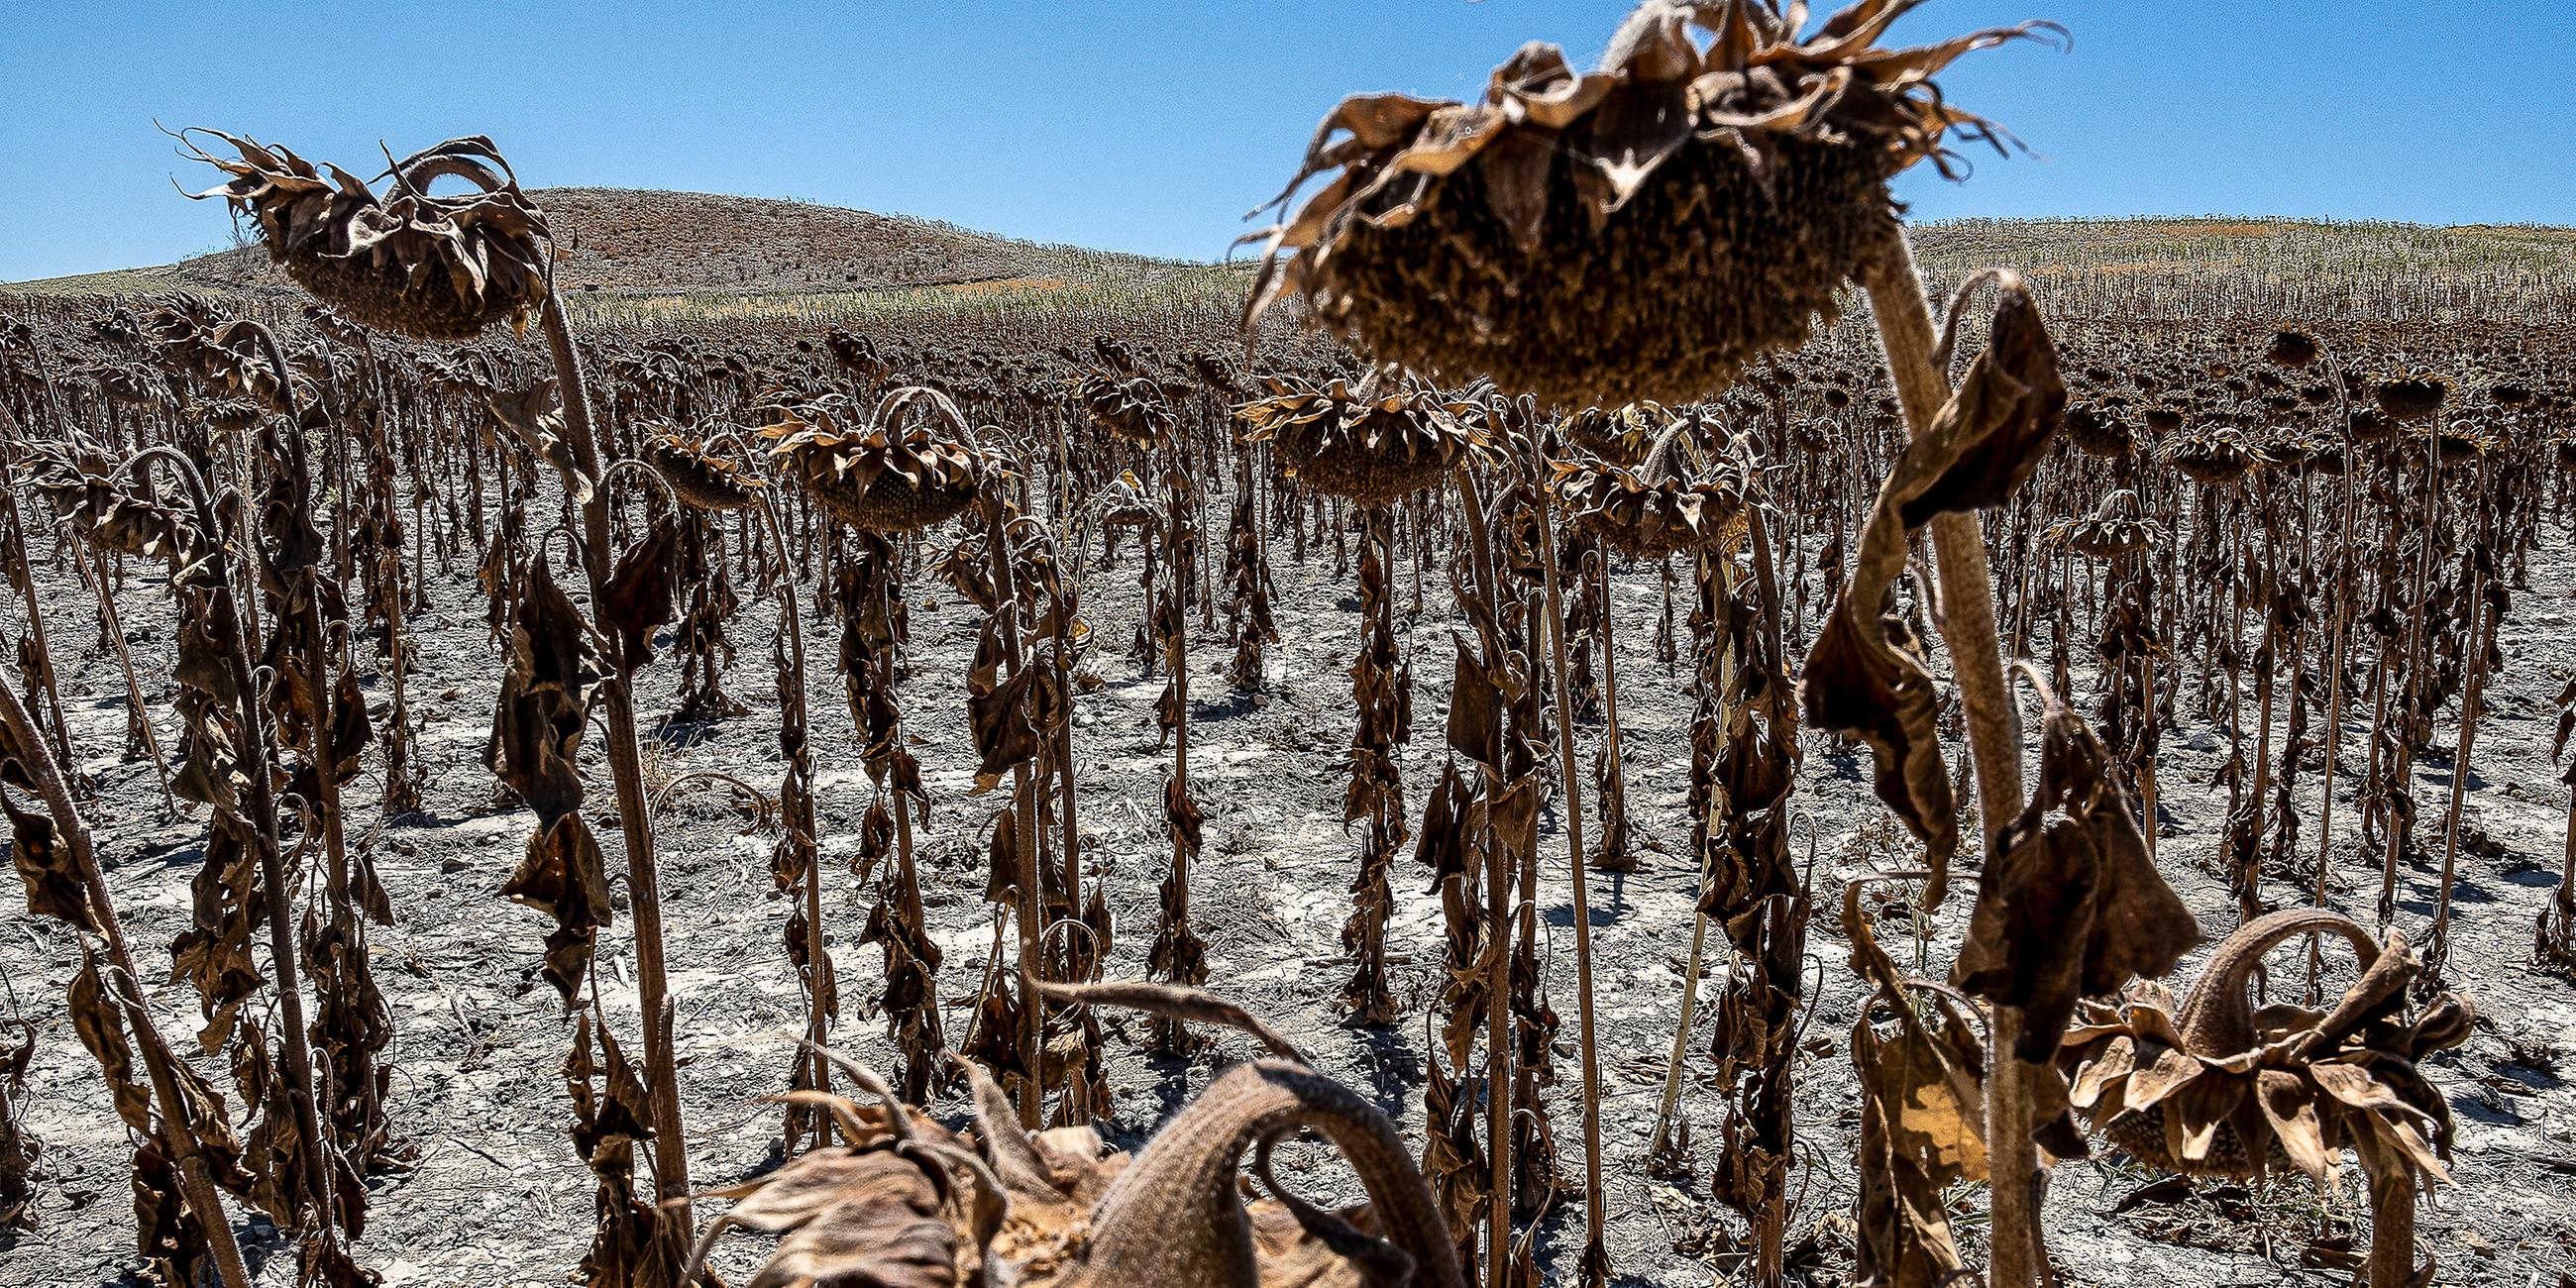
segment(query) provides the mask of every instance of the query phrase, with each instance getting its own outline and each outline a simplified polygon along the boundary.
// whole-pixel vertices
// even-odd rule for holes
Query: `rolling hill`
[[[549,213],[567,255],[559,274],[580,311],[628,317],[839,313],[926,304],[1004,309],[1027,298],[1109,305],[1143,295],[1213,304],[1240,293],[1243,264],[1211,265],[1009,239],[927,220],[796,201],[634,189],[560,188],[530,194]],[[2432,227],[2406,224],[2247,218],[1954,220],[1916,227],[1917,254],[1935,287],[1988,265],[2017,266],[2040,282],[2054,309],[2073,314],[2136,316],[2276,315],[2315,318],[2453,318],[2482,314],[2538,321],[2576,321],[2576,229],[2521,226]],[[47,296],[147,295],[185,289],[299,307],[302,298],[254,244],[158,266],[0,286],[0,291]]]

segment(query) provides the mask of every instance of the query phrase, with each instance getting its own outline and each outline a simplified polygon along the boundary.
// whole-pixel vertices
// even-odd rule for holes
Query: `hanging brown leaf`
[[[1997,276],[2000,296],[1990,343],[1927,432],[1904,447],[1865,525],[1853,574],[1811,650],[1800,690],[1808,724],[1859,737],[1873,749],[1876,793],[1926,846],[1931,876],[1926,902],[1940,900],[1958,840],[1954,801],[1933,725],[1937,704],[1934,681],[1911,631],[1891,612],[1894,581],[1905,570],[1911,532],[1940,514],[2001,504],[2035,465],[2061,418],[2065,395],[2052,350],[2032,300],[2016,274]]]
[[[29,913],[35,915],[52,916],[80,930],[96,933],[100,930],[86,886],[67,846],[61,844],[50,814],[22,810],[11,793],[0,789],[0,810],[5,810],[11,826],[11,858],[24,884]]]
[[[1862,1090],[1858,1280],[1898,1288],[1942,1288],[1964,1266],[1950,1226],[1943,1190],[1954,1183],[1984,1179],[1988,1169],[1981,1088],[1987,1052],[1967,1016],[1973,1011],[1940,986],[1903,978],[1876,940],[1860,898],[1868,881],[1855,879],[1844,890],[1842,920],[1851,949],[1851,968],[1874,988],[1852,1033],[1851,1058]],[[1881,1035],[1879,1025],[1890,1020],[1896,1025],[1893,1035]],[[1916,1007],[1918,996],[1929,1001],[1928,1016]]]
[[[544,559],[531,560],[512,628],[510,649],[485,759],[501,781],[530,805],[547,825],[578,806],[582,790],[577,758],[589,708],[604,674],[597,635],[553,580]]]
[[[2032,665],[2016,666],[2040,694],[2044,709],[2039,781],[2023,813],[2005,827],[1983,872],[1967,939],[1953,973],[1953,982],[1969,993],[2025,1012],[2014,1056],[2034,1065],[2052,1059],[2080,997],[2112,994],[2135,978],[2167,975],[2201,939],[2199,928],[2186,905],[2158,872],[2138,826],[2138,805],[2111,769],[2110,754],[2082,718],[2061,702]]]
[[[645,538],[621,555],[602,594],[600,618],[614,635],[621,669],[632,672],[654,659],[650,636],[656,628],[678,621],[679,549],[682,527],[676,511],[655,519]]]
[[[598,929],[613,922],[603,853],[577,810],[567,813],[530,837],[523,858],[500,891],[503,897],[549,915],[557,924],[548,937],[543,973],[570,1006],[586,978]]]

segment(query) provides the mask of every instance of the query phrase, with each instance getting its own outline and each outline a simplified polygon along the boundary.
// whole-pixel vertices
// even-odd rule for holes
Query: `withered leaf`
[[[676,511],[656,518],[645,538],[621,555],[602,594],[601,619],[615,635],[621,667],[630,672],[652,661],[651,637],[656,628],[678,621],[679,556],[682,527]]]
[[[1954,802],[1933,724],[1937,704],[1934,681],[1908,628],[1891,612],[1893,583],[1906,566],[1910,534],[1940,514],[2001,504],[2037,464],[2061,418],[2065,396],[2053,352],[2035,306],[2018,276],[2006,273],[1997,281],[2001,295],[1990,343],[1929,430],[1906,446],[1883,485],[1863,531],[1854,571],[1811,650],[1800,690],[1808,724],[1859,737],[1873,749],[1876,793],[1927,847],[1927,904],[1940,901],[1958,841]]]
[[[603,853],[577,809],[566,813],[531,836],[522,859],[500,892],[504,897],[545,913],[556,921],[556,928],[548,934],[544,973],[568,1004],[578,995],[590,965],[597,929],[613,922]]]
[[[1040,748],[1037,733],[1028,718],[1027,703],[1040,669],[1025,663],[1009,678],[999,678],[1000,642],[989,625],[969,678],[969,713],[971,730],[980,760],[975,795],[991,790],[1010,769],[1034,758]]]
[[[1964,1265],[1953,1238],[1942,1191],[1953,1183],[1987,1176],[1982,1090],[1986,1054],[1982,1041],[1944,989],[1902,977],[1876,940],[1860,899],[1866,882],[1856,879],[1845,886],[1842,919],[1852,949],[1851,968],[1875,989],[1852,1033],[1851,1056],[1863,1095],[1860,1158],[1861,1226],[1857,1268],[1860,1281],[1906,1288],[1940,1288]],[[1916,1010],[1914,993],[1930,1000],[1933,1023]],[[1875,1016],[1894,1020],[1896,1034],[1882,1038]]]
[[[1952,977],[1961,989],[2025,1013],[2015,1057],[2034,1064],[2053,1059],[2080,997],[2113,993],[2133,978],[2168,974],[2202,936],[2189,910],[2156,869],[2139,828],[2136,803],[2112,769],[2110,754],[2082,718],[2059,700],[2034,667],[2022,663],[2018,668],[2041,693],[2044,709],[2039,783],[2024,811],[2003,830],[1981,878],[1968,937]]]
[[[80,930],[95,932],[101,929],[90,902],[88,888],[73,860],[70,848],[61,843],[50,814],[21,810],[12,793],[0,789],[0,810],[5,810],[11,826],[11,858],[24,884],[29,913],[54,917]]]
[[[530,805],[547,825],[578,806],[582,790],[577,758],[589,707],[604,673],[597,635],[553,580],[544,559],[536,559],[524,579],[511,634],[511,645],[485,758],[500,780]]]
[[[1936,423],[1936,431],[1959,435],[1953,461],[1901,506],[1907,528],[1920,528],[1938,514],[1988,509],[2004,504],[2033,472],[2062,424],[2068,396],[2052,344],[2034,299],[2017,273],[2002,270],[1994,274],[2000,297],[1991,321],[1988,342]]]

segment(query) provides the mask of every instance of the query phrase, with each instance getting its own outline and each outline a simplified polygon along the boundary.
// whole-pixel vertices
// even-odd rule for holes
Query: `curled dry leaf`
[[[1891,610],[1894,580],[1906,567],[1909,537],[1938,514],[1990,507],[2007,500],[2044,454],[2067,399],[2052,346],[2034,301],[2017,274],[1996,274],[1999,297],[1988,344],[1928,431],[1904,447],[1865,525],[1853,574],[1810,651],[1800,690],[1809,725],[1859,737],[1873,749],[1876,793],[1926,846],[1931,875],[1926,902],[1940,900],[1959,837],[1954,802],[1934,727],[1936,684],[1911,631]]]
[[[628,549],[619,558],[602,593],[601,617],[616,639],[620,668],[631,673],[653,660],[651,639],[654,629],[677,621],[682,525],[677,513],[666,513],[654,520],[644,539]]]
[[[553,580],[544,558],[533,560],[524,579],[486,757],[496,776],[538,814],[538,825],[517,868],[502,888],[503,896],[547,913],[558,923],[547,939],[545,974],[570,1003],[586,974],[597,929],[611,922],[604,857],[579,810],[582,788],[578,758],[591,704],[606,673],[598,636]]]
[[[11,860],[24,884],[29,914],[54,917],[79,930],[95,932],[101,930],[90,901],[89,892],[68,847],[60,843],[53,820],[47,812],[23,810],[11,792],[0,787],[0,807],[9,819]]]
[[[1982,1090],[1987,1051],[1970,1018],[1974,1009],[1938,985],[1902,977],[1876,940],[1860,897],[1869,882],[1858,878],[1844,886],[1842,918],[1854,969],[1874,990],[1852,1032],[1851,1056],[1862,1094],[1857,1281],[1897,1288],[1941,1288],[1963,1269],[1942,1194],[1950,1184],[1985,1179],[1988,1170]],[[1893,1035],[1881,1035],[1880,1023],[1894,1023]]]
[[[2109,751],[2078,714],[2061,702],[2031,664],[2016,666],[2043,698],[2039,780],[2023,813],[2005,826],[1982,873],[1970,927],[1952,982],[1972,995],[2025,1012],[2014,1056],[2035,1065],[2050,1060],[2081,997],[2112,994],[2134,979],[2168,974],[2202,938],[2190,911],[2157,870],[2139,827],[2137,803],[2113,772]]]
[[[509,432],[516,444],[535,457],[545,460],[560,473],[576,506],[589,503],[594,482],[580,467],[565,436],[566,425],[554,378],[544,378],[512,393],[488,387],[477,390],[496,422]]]

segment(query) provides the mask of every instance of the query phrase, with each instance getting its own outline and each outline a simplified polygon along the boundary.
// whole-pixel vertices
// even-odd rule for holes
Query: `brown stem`
[[[1487,964],[1487,1146],[1490,1175],[1487,1204],[1487,1250],[1484,1280],[1489,1288],[1502,1288],[1509,1264],[1511,1178],[1513,1174],[1512,1091],[1510,1029],[1510,954],[1501,943],[1510,909],[1510,875],[1489,820],[1483,839],[1487,907],[1485,921]],[[1476,615],[1488,667],[1502,667],[1504,654],[1493,620],[1500,603],[1499,581],[1482,502],[1471,469],[1462,464],[1457,473],[1460,502],[1469,536],[1478,593],[1485,598],[1485,611]]]
[[[1943,617],[1942,630],[1968,723],[1982,830],[1988,842],[2019,811],[2022,794],[2017,716],[2006,683],[1995,623],[1992,589],[1980,521],[1972,512],[1936,516],[1932,525]],[[2032,1110],[2023,1064],[2009,1055],[2021,1027],[2017,1008],[1996,1007],[1992,1028],[1992,1072],[1987,1081],[1988,1147],[1993,1178],[1990,1288],[2027,1288],[2046,1265],[2035,1197],[2043,1176],[2030,1134]],[[1918,437],[1929,430],[1951,395],[1947,377],[1931,360],[1937,344],[1927,298],[1902,230],[1890,219],[1878,254],[1865,265],[1862,277],[1910,435]]]
[[[1034,793],[1026,760],[1014,765],[1014,830],[1018,856],[1017,961],[1021,1001],[1019,1058],[1024,1074],[1017,1107],[1023,1127],[1035,1130],[1042,1123],[1045,1076],[1041,1061],[1045,1004],[1036,991],[1044,901],[1039,884]],[[996,495],[981,502],[986,517],[987,543],[997,597],[996,618],[1003,644],[1006,675],[1015,675],[1024,662],[1018,627],[1018,605],[1014,571],[1003,518],[1003,502]]]
[[[2392,1151],[2369,1144],[2358,1151],[2368,1176],[2372,1231],[2367,1266],[2369,1288],[2411,1288],[2417,1282],[2415,1272],[2416,1181],[2410,1167]]]
[[[225,1288],[249,1288],[250,1278],[224,1206],[189,1123],[186,1104],[169,1074],[174,1058],[144,1007],[126,1008],[161,1115],[163,1140],[178,1171],[185,1200],[197,1216]],[[60,773],[47,757],[32,753],[21,765],[52,817],[81,876],[112,966],[139,988],[142,976],[134,967],[109,888],[96,859],[91,834],[79,814]],[[15,745],[39,753],[44,745],[32,719],[12,687],[0,683],[0,721]]]
[[[334,1214],[334,1175],[317,1108],[329,1099],[314,1070],[303,1003],[301,969],[295,945],[291,886],[282,854],[273,782],[265,768],[272,763],[260,701],[262,690],[250,661],[248,629],[238,611],[234,611],[235,630],[226,659],[236,693],[243,765],[250,767],[244,795],[253,829],[265,901],[289,1095],[303,1147],[315,1212],[315,1236],[326,1251],[337,1247],[339,1237]],[[154,446],[137,457],[166,456],[186,487],[205,548],[219,613],[238,607],[216,508],[196,467],[173,448]]]
[[[683,1232],[671,1254],[674,1265],[685,1252],[686,1232],[694,1227],[686,1146],[674,1051],[663,1019],[674,1010],[667,982],[658,871],[632,697],[633,674],[620,652],[614,674],[598,687],[609,733],[606,742],[624,845],[634,931],[646,1082],[655,1137],[654,1170],[657,1196],[672,1230]],[[579,507],[583,532],[582,559],[595,613],[603,602],[611,571],[608,497],[602,456],[593,427],[585,375],[560,294],[550,293],[541,315],[575,463],[588,477],[603,481]]]
[[[1597,1054],[1583,812],[1580,797],[1580,772],[1574,741],[1571,691],[1551,506],[1552,474],[1545,446],[1532,426],[1533,486],[1545,601],[1545,618],[1551,654],[1551,674],[1573,903],[1579,1027],[1579,1056],[1583,1075],[1582,1120],[1586,1154],[1586,1271],[1606,1270],[1604,1195],[1599,1121],[1600,1075]]]

